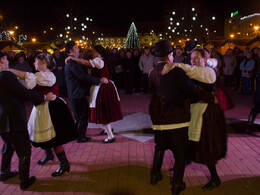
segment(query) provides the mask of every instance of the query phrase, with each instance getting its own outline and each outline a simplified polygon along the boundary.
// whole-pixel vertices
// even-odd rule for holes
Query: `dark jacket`
[[[4,133],[20,131],[27,131],[27,124],[26,111],[25,107],[23,103],[23,99],[27,99],[32,101],[36,104],[41,104],[44,100],[44,95],[36,93],[32,91],[26,89],[18,80],[16,76],[12,73],[7,71],[2,71],[4,72],[0,72],[0,133]]]
[[[151,100],[149,108],[149,112],[151,117],[152,122],[154,125],[158,125],[175,124],[189,122],[190,120],[190,101],[196,102],[198,98],[193,82],[191,80],[182,69],[176,67],[167,74],[163,76],[161,74],[161,70],[163,69],[164,63],[156,65],[154,69],[150,75],[150,82]]]
[[[99,85],[100,83],[100,78],[95,77],[91,76],[87,73],[84,70],[81,66],[80,64],[75,61],[71,60],[70,59],[65,67],[65,73],[67,86],[69,98],[72,99],[86,98],[87,92],[88,91],[91,84]]]

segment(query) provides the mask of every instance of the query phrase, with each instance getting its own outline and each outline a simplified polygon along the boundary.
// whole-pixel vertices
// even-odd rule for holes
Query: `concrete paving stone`
[[[112,144],[101,144],[99,141],[107,137],[99,135],[101,128],[91,123],[87,131],[87,136],[91,136],[93,141],[79,144],[75,141],[69,143],[64,146],[66,153],[71,165],[71,171],[57,178],[53,178],[50,174],[58,168],[58,162],[57,158],[43,166],[37,165],[37,161],[44,156],[44,151],[39,148],[32,148],[30,175],[36,175],[39,180],[24,193],[35,194],[88,194],[95,195],[99,194],[120,195],[155,194],[166,195],[171,194],[170,190],[173,171],[170,170],[174,165],[174,158],[171,152],[166,150],[162,168],[163,180],[159,182],[155,187],[149,184],[155,144],[154,145],[153,134],[150,129],[151,121],[148,113],[149,101],[149,95],[130,95],[120,94],[121,100],[121,105],[124,116],[124,120],[119,121],[112,125],[115,129],[116,142]],[[228,151],[225,159],[219,161],[217,165],[217,169],[223,184],[218,188],[208,192],[204,192],[200,187],[206,183],[209,176],[206,166],[194,163],[186,167],[184,179],[188,188],[180,194],[195,194],[226,195],[249,194],[251,195],[259,193],[260,179],[260,135],[258,130],[255,136],[241,134],[243,127],[246,123],[252,104],[252,97],[236,93],[230,95],[236,107],[224,113],[231,131],[228,135]],[[18,176],[3,183],[0,183],[0,194],[22,194],[19,188]],[[15,153],[12,160],[12,170],[17,170],[18,159]],[[260,115],[258,115],[255,124],[260,124]],[[27,105],[28,113],[31,106]],[[70,104],[67,97],[66,101]]]

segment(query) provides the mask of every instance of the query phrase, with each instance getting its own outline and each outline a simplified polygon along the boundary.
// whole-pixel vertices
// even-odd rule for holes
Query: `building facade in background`
[[[232,17],[228,18],[225,19],[224,24],[224,38],[227,39],[253,39],[260,35],[260,13],[255,13],[250,15],[244,16],[238,14],[238,12],[235,12],[231,14]]]

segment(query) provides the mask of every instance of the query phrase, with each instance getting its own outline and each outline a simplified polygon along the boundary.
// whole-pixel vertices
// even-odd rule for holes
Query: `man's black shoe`
[[[91,137],[82,137],[84,138],[79,138],[77,139],[77,143],[82,143],[87,142],[91,140]]]
[[[213,181],[211,180],[201,188],[204,190],[210,190],[214,189],[214,188],[219,186],[221,183],[220,179],[216,180],[218,181]]]
[[[14,176],[18,175],[18,172],[16,171],[12,171],[14,172],[10,171],[5,173],[0,174],[0,181],[6,181],[10,178],[14,177]]]
[[[153,173],[151,174],[150,183],[152,185],[156,185],[157,182],[162,180],[163,178],[162,174],[160,173]]]
[[[37,177],[33,176],[31,177],[30,177],[28,181],[21,181],[20,185],[20,189],[23,190],[27,189],[27,188],[33,184],[36,180],[36,178]]]
[[[186,184],[183,182],[177,184],[175,184],[177,183],[173,184],[171,191],[172,191],[172,195],[179,195],[180,193],[181,192],[186,189]]]

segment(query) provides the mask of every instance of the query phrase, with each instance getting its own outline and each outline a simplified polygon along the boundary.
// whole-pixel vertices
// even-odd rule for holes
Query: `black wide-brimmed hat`
[[[1,58],[6,55],[6,54],[0,51],[0,58]]]
[[[168,40],[163,40],[161,41],[160,41],[155,44],[154,51],[152,54],[155,56],[159,57],[163,57],[166,56],[172,52],[173,52],[173,48]]]

